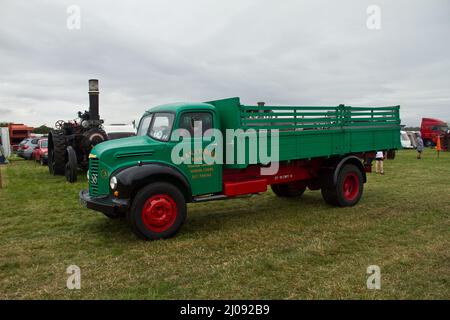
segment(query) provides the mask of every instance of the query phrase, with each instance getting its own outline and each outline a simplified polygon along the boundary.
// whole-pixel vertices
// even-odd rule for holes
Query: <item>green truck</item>
[[[94,147],[89,156],[88,189],[80,191],[80,202],[88,208],[101,212],[111,218],[125,215],[134,233],[145,239],[167,238],[176,234],[187,217],[186,203],[228,199],[265,192],[270,187],[275,195],[281,197],[300,197],[306,189],[321,190],[324,200],[330,205],[343,207],[355,205],[361,198],[367,172],[371,172],[371,166],[377,150],[393,156],[395,150],[401,147],[399,106],[385,107],[319,106],[268,106],[261,102],[253,106],[243,105],[238,97],[201,103],[180,103],[157,106],[146,111],[140,120],[137,136],[104,142]]]

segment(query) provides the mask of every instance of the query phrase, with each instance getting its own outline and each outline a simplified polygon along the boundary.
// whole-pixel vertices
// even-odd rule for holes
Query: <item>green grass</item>
[[[369,174],[362,201],[353,208],[334,208],[324,204],[319,191],[307,191],[301,199],[286,200],[275,197],[271,192],[250,198],[190,205],[186,224],[175,238],[163,241],[146,242],[137,239],[129,230],[124,220],[111,220],[99,213],[83,209],[78,202],[78,191],[87,186],[84,176],[79,176],[80,183],[67,184],[63,177],[51,177],[45,168],[28,161],[14,161],[2,169],[8,186],[0,191],[0,299],[84,299],[88,298],[123,299],[199,299],[203,298],[282,299],[385,299],[428,299],[450,299],[450,153],[442,153],[438,160],[433,150],[426,150],[423,161],[416,160],[414,151],[400,151],[394,161],[385,161],[385,176]],[[381,267],[381,290],[368,290],[366,286],[366,267],[373,264]],[[76,263],[81,269],[81,290],[66,289],[66,267]]]

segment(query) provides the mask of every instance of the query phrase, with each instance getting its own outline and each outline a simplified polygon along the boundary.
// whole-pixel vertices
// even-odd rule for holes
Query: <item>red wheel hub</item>
[[[350,201],[354,200],[357,196],[359,192],[360,184],[358,177],[356,173],[350,172],[345,177],[343,183],[343,194],[344,198],[348,201]]]
[[[146,228],[154,232],[162,232],[166,230],[173,225],[177,215],[177,207],[175,201],[169,195],[165,194],[159,194],[151,197],[145,202],[142,211],[142,220]]]

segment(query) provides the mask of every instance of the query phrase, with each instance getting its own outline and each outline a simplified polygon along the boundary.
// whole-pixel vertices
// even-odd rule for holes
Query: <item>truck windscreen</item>
[[[169,140],[172,127],[174,118],[174,114],[170,113],[155,113],[154,118],[152,122],[148,133],[150,137],[158,140],[165,141]]]

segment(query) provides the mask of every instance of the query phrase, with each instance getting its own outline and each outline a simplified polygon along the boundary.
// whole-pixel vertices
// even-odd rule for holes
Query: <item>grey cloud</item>
[[[11,111],[9,120],[37,125],[75,117],[77,111],[87,104],[87,79],[97,77],[101,82],[101,113],[105,120],[113,122],[136,119],[147,107],[162,103],[191,100],[202,101],[239,95],[248,104],[261,100],[274,104],[305,104],[402,105],[402,122],[417,126],[421,117],[427,115],[450,120],[450,64],[448,36],[450,29],[448,1],[378,1],[382,11],[382,30],[372,32],[366,28],[366,9],[371,1],[244,1],[121,1],[42,1],[32,2],[11,0],[3,3],[0,18],[0,108],[7,106]],[[81,30],[66,29],[66,7],[77,3],[81,9]]]

